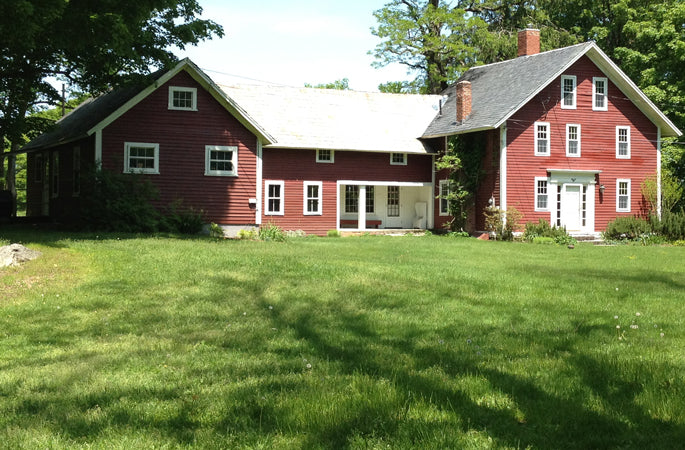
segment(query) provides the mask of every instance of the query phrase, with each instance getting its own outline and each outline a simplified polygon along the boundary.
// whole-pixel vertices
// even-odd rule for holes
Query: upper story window
[[[390,156],[390,164],[393,165],[406,165],[407,163],[407,154],[405,153],[391,153]]]
[[[320,149],[316,151],[316,162],[319,163],[334,163],[334,150]]]
[[[546,122],[535,122],[534,126],[535,134],[535,155],[540,156],[550,156],[550,124]]]
[[[284,215],[284,207],[283,203],[284,191],[284,181],[266,181],[265,185],[266,187],[266,194],[265,198],[266,206],[266,215]]]
[[[617,185],[616,212],[631,212],[631,180],[627,179],[617,179]]]
[[[322,215],[322,182],[304,181],[303,186],[304,197],[303,213],[305,215]]]
[[[128,173],[130,172],[152,174],[159,174],[159,144],[153,143],[131,143],[127,142],[125,145],[124,172]]]
[[[581,126],[578,124],[566,124],[566,155],[570,157],[580,157],[581,153]]]
[[[548,178],[535,177],[535,211],[548,211],[549,209],[548,182]]]
[[[608,111],[608,83],[607,78],[601,77],[593,77],[593,110],[600,111]]]
[[[630,127],[626,126],[616,126],[616,158],[621,159],[630,159],[631,152],[630,131]]]
[[[171,110],[180,110],[197,111],[197,88],[169,86],[169,103],[168,108]]]
[[[234,146],[221,146],[207,145],[205,148],[206,155],[205,162],[205,175],[210,176],[237,176],[238,174],[237,168],[238,164],[238,148]]]
[[[561,76],[561,99],[562,97],[561,106],[564,109],[576,109],[576,76],[566,75]]]

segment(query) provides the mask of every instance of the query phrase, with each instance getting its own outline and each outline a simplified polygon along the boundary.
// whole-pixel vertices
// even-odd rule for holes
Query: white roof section
[[[432,153],[419,139],[436,115],[441,97],[437,95],[417,95],[372,93],[311,88],[298,88],[268,85],[219,86],[230,99],[240,106],[275,139],[274,143],[265,145],[266,148],[321,149],[379,152],[397,152],[417,154]]]

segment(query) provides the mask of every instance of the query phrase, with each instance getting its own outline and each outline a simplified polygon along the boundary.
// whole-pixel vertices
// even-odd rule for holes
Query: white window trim
[[[577,105],[577,81],[576,76],[572,75],[561,75],[561,109],[576,109]],[[568,79],[573,81],[573,88],[572,105],[564,105],[564,93],[565,95],[564,86],[564,81]]]
[[[264,206],[264,215],[284,215],[284,181],[276,181],[271,180],[265,181]],[[279,206],[280,204],[280,210],[276,211],[269,211],[269,198],[280,198]],[[276,185],[280,186],[280,197],[269,197],[269,186]]]
[[[197,111],[197,88],[187,87],[169,86],[168,109],[171,110]],[[173,105],[173,94],[176,92],[192,92],[192,105],[190,108],[186,107],[177,107]]]
[[[238,177],[238,146],[228,146],[206,145],[205,148],[205,176],[221,176]],[[232,151],[232,157],[231,162],[233,166],[233,171],[215,170],[211,170],[210,159],[212,151]]]
[[[154,174],[159,174],[159,144],[155,143],[148,143],[126,142],[125,145],[124,168],[124,173]],[[135,168],[130,167],[130,147],[143,147],[154,148],[154,167],[150,169],[142,168]]]
[[[616,126],[616,159],[631,159],[631,137],[630,126]],[[619,155],[619,130],[623,129],[627,130],[627,155]]]
[[[320,158],[320,149],[316,149],[316,162],[319,163],[334,163],[334,150],[328,150],[330,153],[330,160]]]
[[[631,179],[616,179],[616,212],[631,212]],[[619,208],[619,189],[620,183],[625,183],[623,182],[627,183],[627,188],[628,194],[627,192],[628,199],[627,204],[627,208]]]
[[[566,124],[566,157],[581,157],[581,124]],[[577,153],[573,154],[569,153],[570,143],[570,127],[577,127]]]
[[[443,192],[443,186],[447,184],[447,192],[449,193],[449,179],[439,180],[439,216],[449,216],[449,206],[448,206],[446,211],[442,211],[442,203],[444,199],[441,197]]]
[[[303,181],[303,215],[322,215],[322,181]],[[308,201],[309,199],[308,194],[308,190],[309,186],[318,186],[318,195],[316,198],[318,201],[318,209],[315,211],[308,211]]]
[[[536,156],[550,156],[551,152],[550,146],[551,140],[551,128],[549,122],[534,122],[534,147]],[[547,143],[547,150],[544,154],[538,151],[538,126],[545,126],[547,130],[547,135],[546,139]]]
[[[549,177],[535,177],[534,186],[534,211],[539,212],[550,212],[550,189],[551,185]],[[538,193],[538,181],[545,181],[547,185],[547,191],[546,195],[547,199],[547,208],[538,208],[538,198],[541,194]]]
[[[595,111],[608,111],[608,79],[605,77],[593,77],[592,105],[592,109]],[[596,95],[596,85],[598,81],[603,81],[604,85],[604,103],[602,107],[597,107],[595,103]]]
[[[407,154],[405,153],[393,152],[391,153],[390,154],[390,164],[393,165],[407,165]],[[402,162],[397,162],[393,161],[393,156],[395,155],[402,155]]]

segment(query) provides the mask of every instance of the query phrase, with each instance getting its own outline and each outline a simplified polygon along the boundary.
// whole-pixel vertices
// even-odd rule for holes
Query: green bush
[[[168,207],[163,219],[161,228],[174,233],[189,234],[197,234],[201,232],[204,224],[203,212],[196,210],[191,206],[185,207],[181,199],[175,201]]]
[[[655,232],[656,232],[667,239],[671,241],[681,240],[685,239],[685,210],[681,210],[678,212],[670,212],[664,211],[660,220],[657,215],[650,218],[650,222]]]
[[[236,237],[241,240],[256,240],[260,237],[257,231],[253,229],[242,229],[240,230],[239,230]]]
[[[539,219],[538,223],[530,222],[526,223],[523,238],[526,241],[536,243],[535,240],[542,237],[551,239],[552,242],[561,245],[577,244],[577,240],[569,235],[564,227],[551,226],[550,223],[543,219]]]
[[[269,223],[264,225],[260,226],[258,235],[260,240],[267,241],[286,241],[286,236],[282,229],[274,224]]]
[[[485,220],[485,224],[487,231],[494,233],[494,239],[499,240],[509,241],[513,240],[514,234],[523,215],[515,208],[509,206],[506,211],[495,207],[487,207],[484,212]]]
[[[622,217],[619,217],[613,221],[609,222],[604,232],[602,233],[604,240],[635,240],[644,234],[652,233],[652,227],[649,222],[641,218],[630,216],[626,216]]]
[[[336,230],[335,229],[331,229],[327,231],[327,237],[340,237],[340,233]]]
[[[532,239],[532,243],[535,244],[555,244],[555,242],[554,238],[543,236],[537,236]]]
[[[224,238],[225,236],[223,228],[217,224],[212,222],[209,227],[209,231],[210,237],[217,238]]]

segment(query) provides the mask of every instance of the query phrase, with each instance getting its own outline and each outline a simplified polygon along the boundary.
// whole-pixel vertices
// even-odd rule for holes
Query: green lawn
[[[19,241],[44,253],[42,257],[21,267],[0,269],[0,447],[15,448],[612,448],[683,448],[685,435],[685,247],[563,247],[436,237],[385,237],[293,239],[285,243],[49,234],[0,229],[0,244]]]

